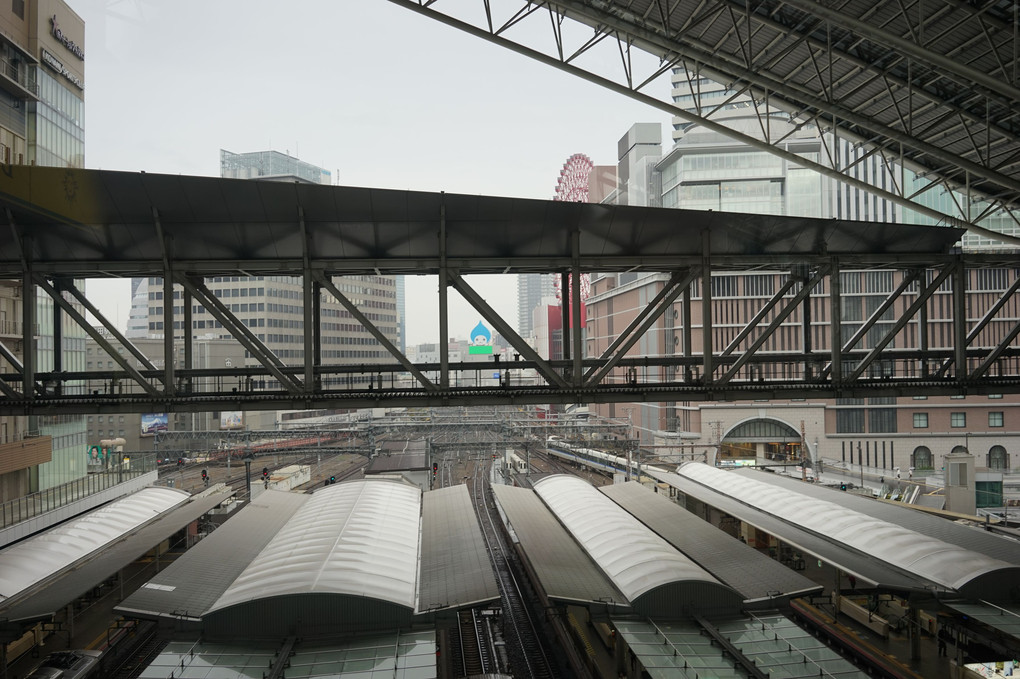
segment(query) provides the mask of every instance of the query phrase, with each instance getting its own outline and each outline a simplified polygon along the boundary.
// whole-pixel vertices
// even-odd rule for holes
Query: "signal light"
[[[262,471],[262,475],[264,479],[268,478],[269,474],[269,471],[267,467],[264,467]]]
[[[337,481],[336,480],[335,476],[331,476],[329,480],[330,485],[331,484],[333,484]]]
[[[840,483],[840,490],[842,491],[846,491],[847,489],[847,484],[845,483]]]
[[[201,476],[203,480],[207,479],[208,474],[206,469],[202,469],[201,472]]]

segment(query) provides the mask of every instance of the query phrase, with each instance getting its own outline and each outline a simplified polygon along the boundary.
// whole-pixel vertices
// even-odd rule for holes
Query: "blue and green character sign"
[[[471,332],[469,350],[469,355],[482,354],[493,354],[492,337],[491,331],[480,321]]]

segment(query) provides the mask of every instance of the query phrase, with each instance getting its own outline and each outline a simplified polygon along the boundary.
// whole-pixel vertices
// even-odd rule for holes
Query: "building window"
[[[924,412],[920,413],[913,413],[913,428],[928,428],[928,413]]]
[[[966,427],[966,412],[952,412],[951,415],[951,427],[956,428]]]
[[[896,413],[895,409],[886,408],[869,409],[869,432],[874,433],[893,433],[897,432]]]
[[[843,409],[837,411],[837,433],[864,433],[865,429],[865,409]]]
[[[933,469],[933,455],[929,448],[925,446],[920,446],[915,449],[911,455],[911,467],[921,470]]]
[[[1004,421],[1003,412],[988,412],[988,427],[1003,427]]]
[[[25,4],[24,0],[12,0],[12,12],[20,19],[24,20],[24,16]]]
[[[999,445],[995,445],[989,450],[987,464],[988,469],[1005,470],[1009,468],[1008,455],[1004,447]]]

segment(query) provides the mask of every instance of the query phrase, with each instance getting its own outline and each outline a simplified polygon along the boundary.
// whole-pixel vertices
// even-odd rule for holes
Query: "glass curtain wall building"
[[[718,453],[721,459],[770,456],[799,459],[802,443],[825,455],[890,470],[895,466],[938,469],[942,457],[963,445],[962,427],[952,424],[950,413],[982,430],[968,442],[979,466],[1008,470],[1020,460],[1009,460],[1010,444],[1002,437],[1018,424],[1020,405],[1011,398],[843,399],[818,404],[758,402],[745,404],[638,403],[595,406],[603,416],[630,418],[646,444],[682,440]],[[621,183],[614,197],[625,196],[630,205],[647,192],[647,204],[675,208],[892,222],[922,222],[914,212],[770,154],[747,147],[700,126],[676,118],[673,133],[674,147],[654,160],[655,180],[634,173],[633,139],[650,135],[636,126],[620,140],[620,179],[640,177],[638,191]],[[674,72],[674,101],[760,139],[765,133],[793,154],[819,163],[854,168],[855,177],[882,189],[913,176],[901,168],[886,166],[851,143],[830,137],[780,111],[767,111],[760,120],[749,97],[684,71]],[[625,324],[665,286],[668,276],[625,273],[597,276],[588,304],[587,355],[601,355]],[[727,346],[769,297],[785,283],[790,273],[722,274],[712,275],[713,346]],[[903,280],[903,271],[845,271],[841,273],[842,339],[846,342]],[[679,305],[664,315],[631,351],[632,356],[684,355],[681,309]],[[1003,270],[969,272],[968,307],[977,318],[1016,278]],[[929,347],[949,347],[953,340],[948,311],[951,295],[948,287],[937,293],[926,321]],[[802,309],[795,310],[763,348],[774,351],[802,351]],[[918,293],[915,282],[856,347],[872,349]],[[828,300],[820,295],[811,297],[812,345],[817,350],[828,348]],[[919,326],[915,320],[898,332],[890,347],[918,347]],[[700,303],[692,307],[692,352],[701,352]],[[997,320],[986,331],[991,341],[1009,331],[1009,320]],[[638,373],[638,379],[684,379],[684,375]],[[928,201],[944,201],[947,212],[952,195],[925,193]],[[692,288],[692,299],[701,300],[699,281]],[[963,246],[980,247],[979,240],[969,236]],[[881,372],[892,368],[877,362],[870,370]],[[647,147],[639,162],[648,163]],[[661,187],[658,197],[647,187]],[[777,378],[801,375],[775,374]]]
[[[0,162],[8,164],[31,164],[55,167],[84,167],[84,98],[85,28],[83,20],[61,0],[41,2],[14,2],[0,12],[0,105],[0,139]],[[87,474],[85,418],[81,416],[38,417],[0,417],[0,455],[5,461],[0,467],[0,501],[81,478]],[[53,300],[38,288],[28,296],[19,284],[0,287],[0,324],[9,347],[19,359],[24,357],[20,339],[26,300],[35,300],[33,333],[36,340],[36,369],[41,372],[57,369],[73,372],[85,368],[85,332],[62,313],[55,317]],[[38,441],[49,435],[51,447],[45,454],[22,455],[18,448],[26,437]],[[72,183],[60,187],[69,194],[78,189]],[[80,313],[84,313],[82,306],[65,295]],[[84,282],[74,281],[80,289]]]

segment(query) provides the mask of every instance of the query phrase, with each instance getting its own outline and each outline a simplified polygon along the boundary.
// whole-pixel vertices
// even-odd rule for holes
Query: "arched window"
[[[1001,470],[1005,470],[1009,469],[1009,457],[1004,447],[999,445],[995,445],[988,451],[987,467],[990,469]]]
[[[951,454],[966,454],[969,452],[967,447],[958,445],[951,450]]]
[[[911,455],[911,465],[914,469],[923,470],[933,469],[933,457],[930,449],[924,446],[920,446],[915,449]]]

